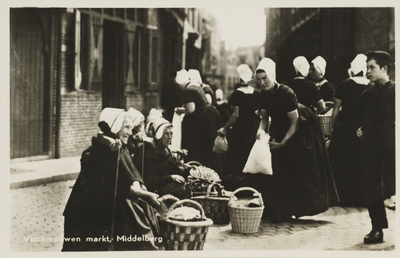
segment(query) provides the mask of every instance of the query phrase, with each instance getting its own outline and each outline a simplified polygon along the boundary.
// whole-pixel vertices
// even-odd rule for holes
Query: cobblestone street
[[[240,234],[232,233],[230,225],[214,225],[210,227],[204,249],[205,251],[216,250],[310,250],[365,251],[374,251],[382,250],[386,253],[395,253],[395,211],[387,210],[390,229],[384,230],[384,242],[376,245],[364,245],[362,242],[364,235],[370,231],[370,223],[367,210],[363,208],[350,208],[334,207],[324,213],[310,217],[304,217],[287,222],[274,224],[267,220],[262,220],[258,233],[254,234]],[[61,251],[63,232],[63,218],[62,213],[71,191],[74,181],[63,181],[44,185],[10,190],[10,214],[11,218],[10,227],[10,252],[23,252],[28,251],[39,252],[48,251],[57,252]]]

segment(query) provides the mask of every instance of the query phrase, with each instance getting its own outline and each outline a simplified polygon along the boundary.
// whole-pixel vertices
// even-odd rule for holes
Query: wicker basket
[[[323,134],[325,136],[329,136],[331,133],[332,127],[331,116],[329,115],[319,115],[317,116],[322,128]]]
[[[254,189],[250,187],[242,187],[235,190],[230,197],[228,204],[229,215],[232,227],[232,231],[238,233],[256,233],[258,230],[263,212],[264,208],[264,205],[262,197],[260,193]],[[260,201],[261,207],[234,207],[235,201],[234,199],[236,199],[235,194],[239,192],[246,190],[253,191],[259,197]]]
[[[161,226],[163,235],[163,239],[165,250],[202,250],[205,242],[208,231],[209,226],[213,224],[212,220],[206,217],[203,209],[200,204],[194,201],[187,199],[173,203],[167,212],[165,218],[161,222]],[[175,209],[179,206],[183,206],[184,205],[191,206],[199,210],[201,214],[202,220],[198,221],[182,221],[172,220],[168,218],[168,215]]]
[[[229,224],[230,220],[229,218],[228,205],[229,197],[224,195],[223,187],[217,183],[213,183],[208,186],[207,191],[205,195],[192,197],[191,199],[199,203],[203,207],[206,217],[211,218],[215,224]],[[216,185],[218,192],[218,196],[210,196],[211,190]]]

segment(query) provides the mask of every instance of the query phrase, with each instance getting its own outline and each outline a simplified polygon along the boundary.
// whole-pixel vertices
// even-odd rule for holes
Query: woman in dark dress
[[[161,196],[168,194],[171,194],[180,199],[186,199],[191,197],[191,193],[190,190],[185,183],[186,183],[191,167],[183,165],[178,158],[179,156],[183,157],[187,154],[185,150],[172,150],[170,147],[173,135],[172,130],[172,124],[167,120],[163,118],[154,119],[153,126],[155,134],[151,140],[144,140],[144,146],[142,145],[139,150],[133,161],[136,167],[144,174],[143,178],[149,191],[155,192]]]
[[[325,211],[337,202],[338,198],[321,129],[316,116],[311,110],[297,103],[296,96],[288,86],[277,83],[275,79],[275,64],[270,58],[265,58],[260,61],[256,71],[257,82],[261,86],[260,101],[262,119],[256,136],[260,139],[267,133],[269,117],[271,117],[271,124],[269,128],[273,175],[254,174],[249,176],[255,188],[262,193],[265,204],[264,217],[268,217],[273,221],[278,222],[289,219],[293,216],[299,217],[307,215],[311,216]]]
[[[217,136],[217,130],[222,126],[220,114],[216,108],[208,103],[204,92],[200,85],[190,82],[190,78],[188,72],[183,69],[177,73],[176,81],[182,95],[182,99],[184,100],[184,106],[176,109],[177,114],[185,114],[182,123],[182,139],[181,148],[187,150],[189,154],[185,157],[185,161],[198,161],[204,166],[208,167],[214,170],[222,177],[223,172],[221,158],[220,154],[214,153],[212,150],[214,145],[214,141]]]
[[[109,143],[105,144],[97,137],[93,137],[91,147],[83,152],[81,160],[81,171],[72,191],[63,214],[65,218],[64,223],[64,239],[79,238],[79,241],[64,241],[62,251],[96,251],[119,250],[157,250],[157,243],[161,240],[156,212],[153,207],[161,211],[157,194],[147,191],[139,173],[133,164],[132,159],[126,145],[132,132],[132,118],[122,109],[106,108],[101,112],[99,126],[106,137],[110,137],[123,143],[119,151],[111,150]],[[146,236],[149,241],[126,241],[127,238],[136,236],[141,237]],[[117,166],[118,164],[118,178],[116,187]]]
[[[225,188],[229,190],[235,190],[235,182],[241,180],[243,176],[242,172],[252,147],[255,143],[258,126],[261,118],[255,113],[259,108],[259,92],[255,91],[248,83],[252,78],[252,72],[248,65],[243,64],[238,67],[237,70],[240,76],[241,83],[231,95],[229,99],[229,103],[233,110],[233,113],[228,121],[223,127],[218,130],[218,133],[227,137],[229,147],[229,151],[227,155],[227,163],[225,169],[226,171],[224,175],[225,182],[224,183]]]
[[[319,91],[316,85],[312,82],[305,78],[309,75],[310,66],[307,60],[304,56],[299,56],[294,59],[293,63],[296,73],[296,77],[284,84],[291,88],[295,92],[298,102],[309,108],[313,111],[315,110],[317,114],[322,113],[325,109],[325,103],[321,96]]]
[[[215,92],[216,100],[216,104],[215,106],[220,114],[222,124],[226,124],[229,120],[231,116],[231,108],[230,108],[228,103],[224,100],[223,93],[224,92],[220,89],[217,89]]]
[[[317,56],[316,58],[312,60],[310,68],[310,77],[312,81],[314,81],[320,92],[322,99],[326,102],[328,101],[333,102],[333,97],[335,92],[335,88],[332,85],[324,76],[325,75],[326,63],[325,59],[320,56]],[[330,105],[326,105],[326,111],[330,110],[333,106],[329,104]]]
[[[358,54],[351,64],[351,73],[354,76],[340,83],[334,96],[334,106],[332,116],[332,125],[333,131],[331,135],[331,141],[329,147],[329,152],[332,169],[334,175],[337,188],[341,201],[341,205],[351,206],[356,205],[365,205],[364,198],[363,177],[359,161],[360,146],[360,142],[355,133],[357,129],[356,118],[354,112],[355,107],[362,92],[368,88],[369,80],[365,78],[366,72],[366,61],[367,57],[362,54]]]

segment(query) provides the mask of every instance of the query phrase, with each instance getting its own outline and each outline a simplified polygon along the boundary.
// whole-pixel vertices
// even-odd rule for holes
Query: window
[[[96,91],[101,90],[102,76],[102,51],[103,31],[101,18],[77,11],[76,18],[76,31],[75,35],[76,39],[75,52],[76,56],[75,65],[75,89]]]

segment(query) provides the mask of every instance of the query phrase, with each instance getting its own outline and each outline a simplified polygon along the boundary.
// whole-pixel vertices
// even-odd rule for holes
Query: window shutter
[[[79,10],[76,10],[75,21],[75,69],[74,74],[75,80],[75,89],[79,89],[81,85],[82,79],[82,74],[80,64],[80,54],[81,34],[81,14]]]

